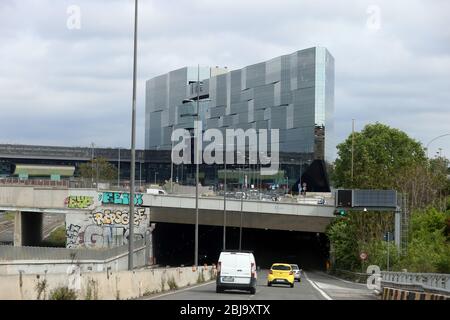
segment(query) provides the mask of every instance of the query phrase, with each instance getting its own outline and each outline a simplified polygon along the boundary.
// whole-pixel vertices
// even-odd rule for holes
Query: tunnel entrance
[[[323,233],[256,229],[243,228],[242,250],[253,250],[258,267],[267,268],[274,262],[280,262],[295,263],[305,270],[324,270],[329,256],[329,241]],[[153,239],[154,252],[157,264],[162,265],[178,266],[183,265],[188,266],[194,264],[194,241],[195,229],[194,225],[184,224],[157,223]],[[199,264],[209,264],[217,262],[223,243],[223,227],[217,226],[209,226],[199,225]],[[239,228],[229,227],[226,234],[227,240],[227,249],[239,249]]]

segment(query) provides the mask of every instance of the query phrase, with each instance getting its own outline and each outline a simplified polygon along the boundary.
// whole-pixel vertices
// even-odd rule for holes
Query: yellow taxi
[[[271,267],[268,276],[267,280],[267,284],[268,286],[272,286],[272,284],[285,284],[290,285],[291,288],[294,287],[294,283],[295,279],[294,277],[294,273],[290,264],[284,263],[274,263]]]

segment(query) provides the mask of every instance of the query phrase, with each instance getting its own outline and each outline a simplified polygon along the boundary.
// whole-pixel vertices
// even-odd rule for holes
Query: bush
[[[408,269],[411,272],[444,273],[450,273],[450,245],[445,234],[447,223],[450,213],[439,212],[433,207],[423,211],[414,212],[411,218],[411,229],[410,233],[407,254],[401,259],[400,267]]]
[[[67,287],[60,287],[53,290],[50,295],[50,300],[76,300],[77,298],[77,296],[74,290],[70,289]]]
[[[56,247],[66,247],[66,231],[65,226],[60,226],[51,233],[42,243],[43,246]]]

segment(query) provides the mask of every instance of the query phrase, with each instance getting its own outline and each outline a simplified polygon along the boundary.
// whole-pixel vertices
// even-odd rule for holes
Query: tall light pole
[[[138,15],[138,0],[135,0],[134,42],[134,50],[133,73],[133,85],[132,108],[132,121],[131,144],[131,152],[130,175],[130,190],[129,223],[129,248],[128,267],[129,271],[133,269],[134,233],[134,199],[135,189],[134,191],[135,183],[135,147],[136,125],[136,89],[137,67],[137,37]]]
[[[352,139],[351,156],[351,182],[353,188],[354,167],[354,129],[355,119],[352,119]]]
[[[93,164],[94,158],[94,142],[92,142],[91,145],[91,149],[92,153],[91,158],[91,188],[93,188],[94,180],[94,162]]]
[[[170,180],[171,188],[171,193],[173,193],[173,165],[172,154],[171,156],[171,176]],[[172,140],[172,136],[171,138],[171,142],[172,146],[170,147],[172,147],[171,152],[173,152],[174,145],[174,141]],[[172,128],[172,134],[173,136],[174,129],[173,125]]]
[[[198,231],[199,227],[198,225],[199,221],[198,198],[199,171],[199,161],[198,156],[199,150],[199,130],[198,126],[199,116],[199,97],[200,75],[199,77],[200,68],[198,64],[198,74],[196,87],[197,93],[197,112],[196,116],[197,128],[197,134],[195,140],[196,145],[194,149],[195,150],[196,174],[196,199],[195,203],[196,205],[195,228],[195,265],[197,268],[198,264]]]
[[[243,213],[243,206],[244,190],[243,183],[242,181],[241,188],[241,198],[240,215],[240,225],[239,242],[239,251],[243,250],[242,249],[242,231]],[[241,168],[239,168],[239,172],[241,172]],[[239,173],[239,181],[241,175]]]
[[[223,222],[224,226],[223,227],[223,249],[225,252],[226,248],[226,201],[227,181],[227,175],[226,156],[226,147],[225,145],[224,162],[224,203]]]
[[[141,190],[142,173],[142,155],[140,158],[139,166],[140,164],[139,171],[139,190]]]
[[[119,190],[120,184],[120,161],[121,163],[120,154],[120,146],[118,149],[118,175],[117,180],[118,178],[117,186]]]

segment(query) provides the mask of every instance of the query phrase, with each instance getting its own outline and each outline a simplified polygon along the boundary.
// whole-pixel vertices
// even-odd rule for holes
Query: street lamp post
[[[200,150],[198,150],[200,136],[199,138],[199,128],[197,127],[197,133],[195,141],[196,145],[194,149],[195,150],[196,174],[196,198],[195,205],[196,203],[195,228],[195,253],[194,258],[195,262],[195,266],[198,267],[198,245],[199,247],[198,241],[199,225],[198,227],[199,222],[198,195],[199,173],[199,163],[198,154]],[[200,74],[200,68],[198,64],[198,70],[196,87],[197,95],[196,121],[198,127],[199,115],[199,95],[200,77],[199,72]]]
[[[118,149],[118,175],[117,180],[118,178],[117,186],[119,190],[120,184],[120,160],[121,162],[120,157],[120,146]]]
[[[445,134],[438,136],[434,138],[428,142],[425,149],[426,149],[426,154],[428,159],[429,153],[429,145],[433,142],[438,139],[446,136],[450,136],[450,133],[446,133],[448,134]]]
[[[131,270],[133,269],[134,236],[134,196],[135,192],[134,188],[135,184],[135,147],[136,125],[136,92],[137,70],[137,37],[138,15],[138,0],[135,0],[134,39],[134,50],[133,73],[133,84],[132,107],[132,121],[131,144],[131,152],[130,175],[130,185],[129,228],[129,237],[128,242],[129,246],[128,261],[128,269]]]
[[[242,231],[243,213],[243,202],[244,194],[243,181],[241,184],[241,198],[240,215],[240,225],[239,242],[239,251],[243,250],[242,249]],[[239,168],[239,173],[242,173],[241,172],[241,168]],[[240,179],[241,174],[239,174],[239,181]]]
[[[224,161],[224,203],[223,222],[224,226],[223,227],[223,250],[226,250],[226,202],[227,182],[227,174],[226,155],[226,148],[225,146]]]
[[[91,188],[93,188],[94,180],[94,162],[93,164],[94,158],[94,142],[92,142],[91,145],[91,152],[92,150],[91,159]]]
[[[139,164],[139,189],[141,190],[142,173],[142,159],[141,157]]]

